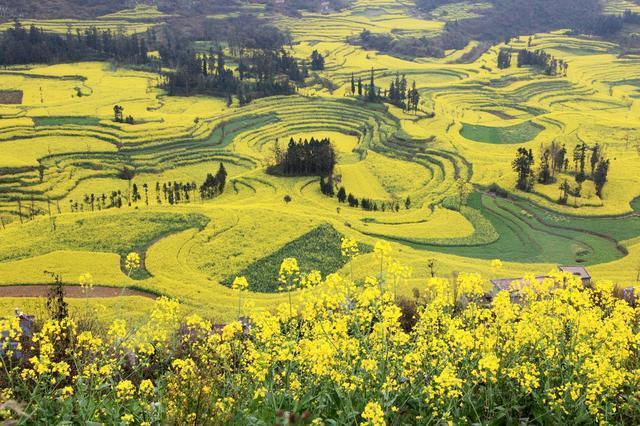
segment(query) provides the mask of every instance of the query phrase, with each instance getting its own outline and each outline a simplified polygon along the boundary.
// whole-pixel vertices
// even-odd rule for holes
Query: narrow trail
[[[121,296],[137,296],[155,299],[158,297],[157,295],[134,289],[125,289],[123,292],[122,288],[98,286],[94,286],[92,290],[87,294],[83,293],[81,286],[63,286],[65,297],[72,298],[112,298]],[[0,286],[0,297],[11,297],[15,298],[30,297],[47,297],[48,291],[53,286],[47,285],[15,285],[11,286]]]

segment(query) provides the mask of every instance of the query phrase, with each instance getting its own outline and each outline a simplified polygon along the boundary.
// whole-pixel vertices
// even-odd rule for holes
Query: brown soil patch
[[[23,103],[23,91],[19,90],[0,90],[0,104],[18,105]]]

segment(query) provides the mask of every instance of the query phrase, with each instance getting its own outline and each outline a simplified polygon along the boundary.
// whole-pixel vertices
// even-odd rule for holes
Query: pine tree
[[[596,189],[596,195],[602,199],[604,185],[606,184],[610,165],[610,160],[601,160],[597,165],[593,177],[594,182]]]
[[[228,175],[223,163],[221,162],[219,166],[219,169],[215,176],[215,183],[218,194],[219,194],[223,193],[225,188],[227,175]]]
[[[565,179],[561,185],[560,184],[561,195],[559,199],[559,203],[564,205],[567,204],[568,199],[571,188],[567,180]]]
[[[591,172],[591,176],[595,176],[595,171],[596,167],[600,161],[601,151],[601,149],[598,143],[597,143],[593,146],[590,160]]]
[[[545,185],[552,183],[552,175],[551,170],[550,159],[551,155],[549,150],[545,149],[541,155],[540,160],[540,170],[538,176],[538,182]]]
[[[346,201],[347,197],[346,191],[344,187],[340,187],[339,192],[338,190],[337,197],[339,202],[343,203]]]
[[[377,101],[376,100],[378,96],[377,91],[375,84],[375,80],[374,71],[372,67],[371,71],[369,88],[368,93],[368,100],[371,102]]]
[[[518,148],[516,159],[513,161],[512,166],[518,175],[516,187],[520,190],[530,192],[533,188],[533,178],[534,174],[532,168],[534,164],[533,154],[531,150],[527,150],[524,148]]]

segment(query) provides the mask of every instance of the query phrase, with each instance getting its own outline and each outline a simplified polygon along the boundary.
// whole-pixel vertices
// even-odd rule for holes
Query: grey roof
[[[505,279],[495,279],[490,281],[494,285],[494,289],[499,291],[502,290],[509,290],[513,282],[518,282],[523,285],[524,281],[524,278],[509,278]],[[547,276],[536,276],[535,279],[540,282],[549,277]]]
[[[567,272],[572,274],[573,275],[578,276],[583,280],[587,280],[591,279],[591,277],[586,268],[581,266],[558,266],[559,270],[563,272]]]

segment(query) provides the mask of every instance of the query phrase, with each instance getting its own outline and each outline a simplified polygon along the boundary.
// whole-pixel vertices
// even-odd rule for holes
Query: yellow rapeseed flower
[[[384,412],[382,408],[379,403],[375,402],[369,402],[366,406],[362,414],[362,418],[367,422],[363,423],[371,426],[382,426],[386,425]]]
[[[127,256],[125,260],[125,268],[130,272],[139,269],[141,260],[139,254],[135,252],[130,252]]]
[[[249,288],[249,284],[247,280],[244,276],[240,277],[236,277],[233,282],[232,285],[232,289],[235,290],[244,291],[248,289]]]

